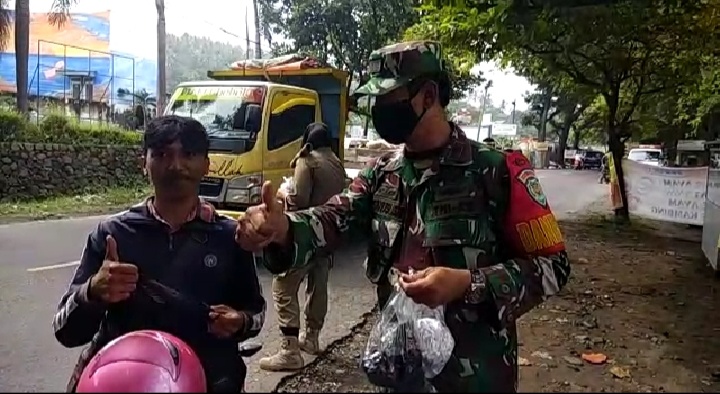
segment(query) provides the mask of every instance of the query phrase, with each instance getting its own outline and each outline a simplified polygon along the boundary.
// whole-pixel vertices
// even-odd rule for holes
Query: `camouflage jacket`
[[[516,392],[518,379],[516,321],[520,316],[562,288],[568,280],[570,267],[561,234],[538,180],[525,157],[519,153],[504,153],[470,140],[456,126],[449,143],[437,158],[428,160],[411,160],[399,152],[382,157],[372,166],[363,170],[345,192],[334,197],[325,204],[308,210],[289,213],[293,242],[292,251],[269,248],[265,254],[268,264],[280,263],[277,259],[292,259],[294,266],[302,266],[318,251],[329,251],[338,246],[343,235],[360,230],[370,236],[369,259],[403,270],[438,265],[460,268],[481,268],[486,277],[487,301],[475,307],[460,301],[447,306],[446,320],[456,341],[454,356],[433,384],[440,392]]]

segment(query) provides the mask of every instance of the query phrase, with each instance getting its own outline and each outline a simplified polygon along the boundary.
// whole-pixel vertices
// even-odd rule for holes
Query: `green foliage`
[[[393,42],[401,40],[405,30],[416,22],[418,14],[413,7],[417,4],[412,0],[390,0],[382,2],[374,0],[334,0],[330,1],[298,0],[284,0],[281,5],[282,29],[286,37],[292,37],[292,43],[281,48],[275,48],[277,52],[300,52],[310,54],[337,67],[351,72],[353,80],[364,80],[366,76],[366,63],[370,53],[374,50]]]
[[[97,125],[82,123],[74,119],[58,114],[51,113],[45,116],[38,126],[28,120],[22,115],[12,110],[0,109],[0,142],[19,142],[42,143],[75,144],[106,145],[140,145],[142,138],[142,134],[132,131],[128,131],[113,125]]]
[[[452,98],[459,99],[472,89],[481,84],[484,80],[480,75],[470,72],[477,62],[475,53],[465,48],[454,45],[448,45],[444,50],[444,55],[448,61],[449,71],[453,88],[453,93]],[[407,40],[431,40],[443,42],[438,32],[434,29],[434,25],[423,23],[412,26],[406,30],[404,38]]]
[[[12,23],[10,5],[10,0],[0,0],[0,50],[4,49],[9,37],[11,24]]]
[[[168,34],[166,38],[167,54],[167,87],[171,92],[179,83],[194,80],[207,80],[207,70],[214,70],[227,68],[234,61],[245,59],[246,55],[245,49],[239,46],[213,41],[207,38],[193,36],[186,34],[179,36]]]
[[[602,96],[597,96],[594,100],[590,102],[579,118],[573,126],[573,129],[568,138],[574,141],[572,145],[577,145],[582,148],[582,147],[595,144],[607,144],[607,132],[606,134],[607,124],[608,109]]]
[[[574,95],[576,101],[593,102],[577,123],[573,135],[578,142],[583,133],[589,138],[591,129],[606,137],[616,161],[622,157],[625,143],[629,139],[642,140],[649,136],[669,142],[670,148],[677,139],[693,135],[692,126],[705,128],[705,138],[717,138],[717,130],[710,130],[711,119],[720,115],[720,87],[719,68],[720,26],[717,22],[720,0],[684,1],[591,0],[571,2],[567,0],[503,0],[470,2],[462,0],[426,0],[425,12],[418,30],[429,31],[451,48],[474,52],[478,60],[499,59],[539,86],[544,97],[540,120],[541,134],[547,123],[550,92],[561,97],[566,94]],[[627,199],[621,165],[617,169],[621,198]],[[629,215],[625,207],[617,212],[626,219]],[[562,119],[572,121],[576,112]],[[525,123],[534,123],[530,116]],[[561,127],[564,135],[569,128]]]
[[[391,0],[383,2],[372,0],[341,0],[323,1],[301,0],[284,0],[277,11],[281,16],[275,26],[276,32],[283,31],[286,37],[292,37],[292,43],[276,44],[273,48],[274,55],[298,52],[310,54],[339,68],[350,71],[354,80],[364,80],[366,76],[366,62],[371,52],[390,43],[402,40],[435,39],[434,35],[422,30],[406,31],[419,20],[419,13],[415,8],[418,4],[413,0]],[[450,72],[453,83],[453,98],[458,98],[483,80],[469,71],[475,65],[474,54],[468,51],[447,51],[446,55],[450,66]],[[274,14],[271,18],[278,19]]]
[[[442,41],[447,48],[474,53],[476,60],[497,59],[540,87],[540,92],[527,99],[537,105],[523,121],[543,129],[541,97],[551,94],[559,99],[569,95],[570,108],[574,101],[588,104],[600,96],[603,106],[596,102],[586,115],[578,118],[583,129],[588,127],[603,140],[615,141],[613,146],[620,151],[626,139],[643,140],[656,137],[672,145],[676,139],[700,136],[698,129],[704,128],[704,138],[716,138],[717,130],[710,130],[710,117],[720,115],[720,58],[717,51],[720,41],[720,26],[717,22],[720,0],[680,1],[661,0],[653,2],[627,0],[570,2],[563,0],[498,0],[491,2],[471,2],[459,0],[426,0],[422,21],[411,29],[425,32]],[[551,112],[545,120],[554,127],[573,116],[553,117]]]
[[[26,136],[33,135],[37,135],[37,127],[26,120],[24,116],[13,110],[0,109],[0,142],[15,141],[20,140]]]

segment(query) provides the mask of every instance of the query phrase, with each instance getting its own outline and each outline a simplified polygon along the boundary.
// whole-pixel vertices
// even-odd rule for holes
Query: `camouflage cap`
[[[355,91],[354,95],[364,95],[379,96],[405,85],[410,81],[418,76],[436,73],[444,71],[444,64],[441,46],[438,42],[430,41],[413,41],[393,44],[373,51],[370,55],[368,65],[369,80]]]

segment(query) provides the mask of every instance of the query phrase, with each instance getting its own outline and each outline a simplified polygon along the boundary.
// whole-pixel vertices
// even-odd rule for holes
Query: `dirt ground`
[[[720,392],[720,284],[704,261],[698,243],[660,237],[658,232],[641,225],[620,229],[610,223],[562,223],[573,265],[571,281],[560,294],[520,319],[520,392]],[[355,328],[352,334],[329,347],[324,355],[298,374],[284,379],[277,388],[277,392],[379,392],[378,388],[369,384],[358,364],[370,329],[376,320],[375,314],[369,314],[365,323]],[[583,354],[600,353],[608,358],[603,364],[594,364],[583,360]]]

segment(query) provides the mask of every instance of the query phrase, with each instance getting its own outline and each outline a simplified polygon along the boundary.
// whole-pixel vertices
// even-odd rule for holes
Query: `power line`
[[[238,34],[234,33],[230,31],[226,28],[212,23],[204,19],[195,17],[195,18],[208,25],[211,27],[215,28],[222,32],[226,34],[247,42],[249,42],[256,45],[258,44],[262,45],[262,42],[260,42],[253,40],[248,37],[243,37]],[[166,11],[168,7],[166,6]]]

